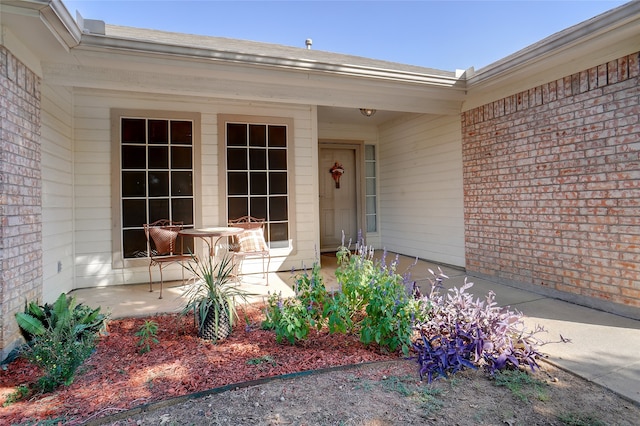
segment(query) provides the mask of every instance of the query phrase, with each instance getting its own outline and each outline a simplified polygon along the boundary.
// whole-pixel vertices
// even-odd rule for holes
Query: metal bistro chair
[[[240,228],[245,230],[232,238],[232,242],[230,250],[234,264],[234,270],[236,277],[238,277],[243,261],[248,258],[262,258],[262,263],[263,277],[266,277],[266,284],[268,287],[269,281],[270,251],[264,237],[264,228],[265,220],[252,217],[253,216],[244,216],[237,219],[228,221],[228,226]],[[266,261],[266,269],[265,266],[265,259]]]
[[[159,267],[160,275],[160,293],[159,298],[162,299],[163,283],[163,268],[172,263],[180,263],[182,267],[182,281],[185,283],[183,262],[191,260],[191,254],[183,254],[182,238],[180,242],[180,247],[177,247],[177,242],[178,232],[183,229],[183,222],[176,222],[164,219],[160,219],[150,224],[143,224],[146,237],[150,260],[149,267],[149,278],[150,292],[152,292],[152,281],[153,283],[151,268],[156,265]]]

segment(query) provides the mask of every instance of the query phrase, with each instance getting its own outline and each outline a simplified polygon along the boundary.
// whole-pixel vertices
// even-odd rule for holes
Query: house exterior
[[[640,319],[640,2],[632,2],[552,36],[480,70],[445,71],[299,48],[114,26],[95,20],[73,19],[60,0],[3,0],[0,4],[0,158],[1,184],[0,224],[0,347],[3,357],[20,341],[14,317],[26,300],[53,301],[60,293],[79,288],[147,282],[148,274],[141,224],[166,214],[195,227],[222,225],[241,212],[265,216],[272,252],[271,270],[286,270],[313,264],[319,251],[337,248],[343,231],[354,240],[361,229],[369,245],[465,268],[468,275],[484,277],[630,317]],[[337,162],[344,171],[336,183],[330,170]],[[370,118],[359,112],[360,107],[378,111]]]

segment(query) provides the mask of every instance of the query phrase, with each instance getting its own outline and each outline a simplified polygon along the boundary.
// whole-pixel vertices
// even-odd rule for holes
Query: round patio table
[[[179,231],[179,235],[185,237],[197,237],[202,238],[209,247],[210,257],[215,257],[217,246],[221,238],[241,234],[245,229],[237,227],[220,226],[218,227],[196,228],[190,228]]]

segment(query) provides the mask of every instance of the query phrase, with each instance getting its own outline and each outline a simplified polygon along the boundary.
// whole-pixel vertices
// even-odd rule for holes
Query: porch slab
[[[111,318],[139,317],[165,313],[176,313],[182,310],[186,302],[184,294],[187,287],[177,280],[164,283],[163,292],[163,299],[159,299],[159,283],[153,283],[153,292],[149,292],[149,283],[77,289],[68,294],[75,296],[78,302],[94,307],[101,306],[103,312],[108,312]],[[247,275],[243,276],[239,287],[252,295],[247,298],[249,303],[259,302],[267,299],[270,293],[280,293],[286,298],[294,295],[292,289],[278,273],[270,273],[268,286],[263,274]]]

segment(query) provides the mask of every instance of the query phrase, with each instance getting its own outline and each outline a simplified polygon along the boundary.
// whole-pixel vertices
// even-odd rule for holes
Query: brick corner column
[[[2,360],[20,343],[20,334],[14,315],[23,309],[25,301],[42,300],[42,196],[40,122],[41,110],[40,78],[7,50],[4,46],[0,46],[0,353]]]

